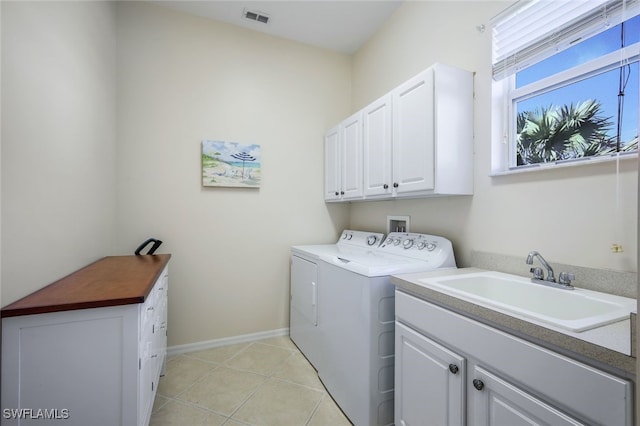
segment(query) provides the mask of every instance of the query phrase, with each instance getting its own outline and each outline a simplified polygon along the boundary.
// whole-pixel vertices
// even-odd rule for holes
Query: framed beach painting
[[[236,142],[230,142],[210,140],[203,140],[201,156],[202,162],[202,185],[208,187],[230,187],[259,188],[261,179],[261,158],[260,145],[254,144],[243,144]]]

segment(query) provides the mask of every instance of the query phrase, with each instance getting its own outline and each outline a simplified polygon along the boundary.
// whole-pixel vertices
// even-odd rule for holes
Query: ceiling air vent
[[[252,11],[250,10],[244,9],[243,13],[243,17],[248,20],[259,22],[265,24],[269,22],[270,18],[269,16],[261,12]]]

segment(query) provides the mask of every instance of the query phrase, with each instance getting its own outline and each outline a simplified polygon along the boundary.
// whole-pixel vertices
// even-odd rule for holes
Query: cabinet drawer
[[[396,295],[396,320],[416,329],[450,349],[474,359],[479,364],[500,372],[501,376],[525,390],[571,414],[595,424],[611,426],[632,424],[632,386],[630,382],[516,337],[397,290]]]
[[[160,317],[165,318],[166,316],[166,310],[168,283],[168,274],[166,266],[165,269],[156,282],[149,293],[144,303],[140,307],[140,328],[143,335],[149,333],[148,329],[152,328],[154,324],[158,325]]]

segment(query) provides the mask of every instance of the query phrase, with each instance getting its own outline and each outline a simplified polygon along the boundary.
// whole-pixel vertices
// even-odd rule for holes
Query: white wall
[[[488,20],[511,3],[505,2],[442,1],[438,2],[405,2],[380,31],[354,56],[353,89],[353,109],[357,110],[433,63],[440,62],[460,67],[475,72],[475,192],[473,196],[372,203],[354,203],[351,208],[350,221],[353,228],[386,231],[386,215],[410,214],[412,230],[443,235],[451,239],[454,245],[459,266],[469,266],[471,250],[477,250],[523,257],[523,261],[530,250],[538,250],[550,261],[590,267],[627,271],[637,271],[637,162],[633,160],[621,162],[619,214],[615,207],[616,164],[612,163],[580,167],[549,172],[505,177],[490,177],[491,63],[491,38]],[[622,244],[625,253],[613,254],[609,248],[613,242]],[[483,23],[488,29],[482,34],[475,28]]]
[[[351,92],[350,82],[351,64],[350,57],[177,12],[154,5],[126,2],[118,4],[118,249],[129,253],[145,238],[153,236],[165,241],[158,252],[172,252],[170,267],[169,345],[177,345],[288,327],[289,279],[289,250],[291,245],[336,241],[339,231],[348,224],[348,206],[326,206],[323,200],[323,133],[349,112]],[[262,145],[262,181],[260,189],[201,187],[200,143],[204,138]]]
[[[2,1],[2,149],[1,162],[2,228],[2,304],[8,304],[93,261],[112,252],[115,246],[115,12],[112,4],[100,2],[12,2]]]

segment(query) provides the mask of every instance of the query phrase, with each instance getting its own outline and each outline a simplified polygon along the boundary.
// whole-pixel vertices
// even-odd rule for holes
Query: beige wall
[[[1,172],[2,190],[2,303],[7,304],[113,251],[115,244],[115,12],[112,4],[95,2],[10,2],[2,1],[2,155]]]
[[[351,227],[386,231],[386,215],[410,214],[412,231],[440,234],[450,238],[454,245],[459,266],[468,266],[472,249],[510,255],[525,257],[530,250],[538,250],[550,261],[599,268],[627,271],[637,271],[637,162],[633,160],[620,162],[620,205],[616,211],[616,163],[611,163],[514,176],[490,177],[491,63],[491,46],[490,29],[482,33],[475,28],[482,24],[489,26],[489,19],[510,4],[506,2],[407,2],[400,7],[380,32],[354,56],[353,73],[353,108],[359,109],[436,61],[475,71],[475,191],[473,197],[461,197],[352,204],[350,218]],[[614,255],[609,248],[613,242],[623,244],[624,253]]]
[[[476,30],[508,2],[406,2],[368,44],[352,57],[341,55],[168,10],[156,5],[122,1],[117,5],[95,2],[2,2],[2,304],[6,304],[104,255],[131,253],[142,240],[152,235],[165,241],[159,252],[171,252],[170,346],[288,327],[289,286],[288,255],[290,245],[334,241],[342,227],[386,231],[386,215],[411,214],[413,231],[442,234],[453,240],[460,266],[469,265],[471,249],[521,256],[536,248],[551,261],[626,271],[636,271],[637,199],[636,162],[622,162],[620,214],[615,213],[615,164],[610,164],[499,178],[490,178],[490,35]],[[323,203],[322,135],[333,124],[436,61],[476,71],[475,162],[475,196],[337,205]],[[262,144],[263,177],[261,189],[202,188],[200,181],[200,140],[217,139]],[[610,254],[609,245],[619,241],[625,248],[624,254]],[[614,242],[614,223],[619,222],[620,238]]]
[[[326,206],[323,200],[323,133],[349,112],[351,91],[350,82],[351,63],[349,57],[151,5],[125,2],[118,5],[118,247],[121,252],[131,251],[146,237],[155,236],[165,242],[159,251],[173,253],[170,266],[169,345],[177,345],[288,327],[289,281],[289,247],[295,244],[333,242],[348,222],[348,206]],[[262,181],[260,189],[203,188],[201,184],[200,143],[204,138],[262,145]]]

